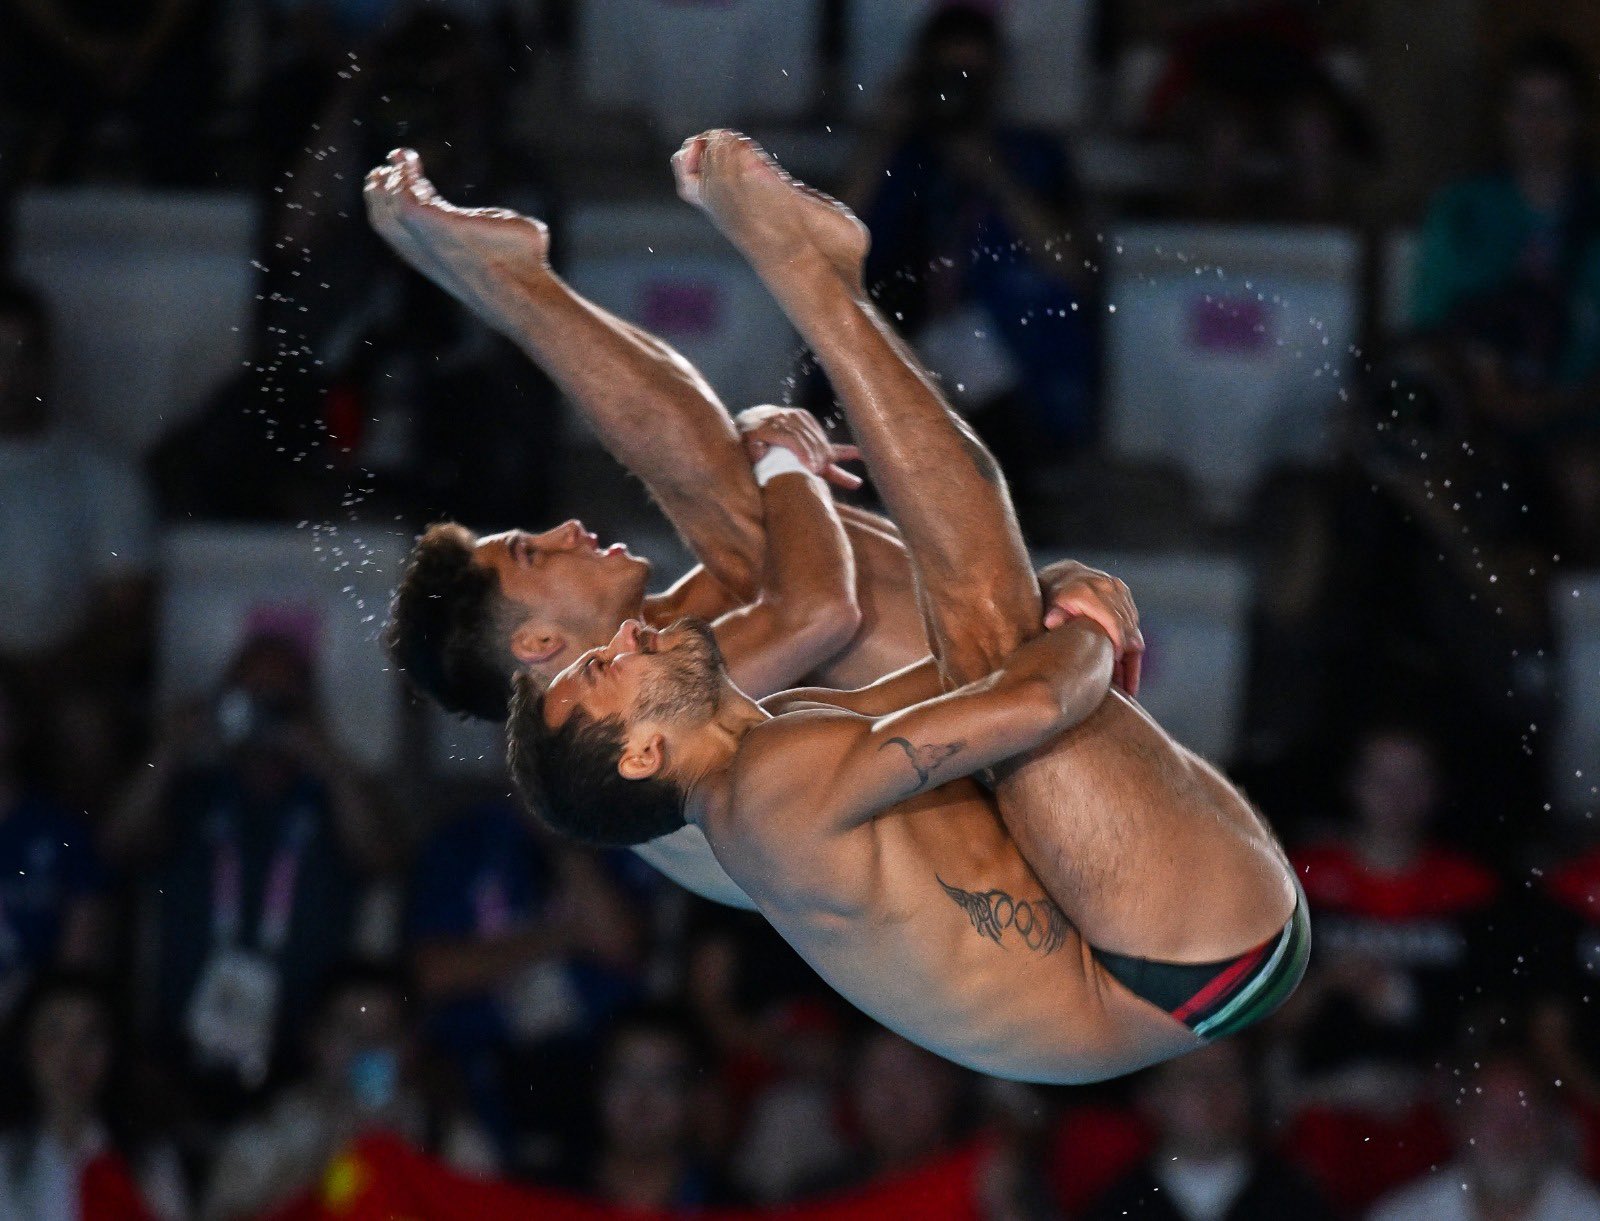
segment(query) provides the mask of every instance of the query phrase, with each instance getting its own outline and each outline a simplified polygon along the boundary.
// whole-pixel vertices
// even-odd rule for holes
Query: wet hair
[[[658,776],[640,780],[628,780],[617,770],[625,746],[625,725],[615,716],[596,720],[576,708],[559,728],[551,730],[545,722],[543,686],[534,675],[516,674],[506,728],[508,763],[515,786],[526,808],[543,823],[562,835],[596,846],[632,846],[678,830],[685,824],[685,794],[676,783]]]
[[[382,643],[395,664],[415,686],[451,712],[488,720],[502,720],[507,716],[511,676],[516,667],[505,642],[506,624],[512,607],[501,591],[498,573],[475,562],[474,536],[458,523],[443,522],[428,527],[415,545],[394,596]]]

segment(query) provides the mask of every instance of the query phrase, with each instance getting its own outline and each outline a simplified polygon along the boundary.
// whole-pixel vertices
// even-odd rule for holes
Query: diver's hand
[[[1045,607],[1044,625],[1048,630],[1060,627],[1073,618],[1088,618],[1104,631],[1111,640],[1115,654],[1113,684],[1131,697],[1137,697],[1145,644],[1139,625],[1139,614],[1126,584],[1116,577],[1073,560],[1063,560],[1045,567],[1038,573]]]
[[[748,456],[753,464],[773,446],[787,449],[806,466],[808,471],[847,491],[861,487],[862,479],[841,467],[838,463],[859,459],[859,451],[855,446],[833,444],[815,417],[805,410],[771,405],[761,405],[741,411],[735,420]]]

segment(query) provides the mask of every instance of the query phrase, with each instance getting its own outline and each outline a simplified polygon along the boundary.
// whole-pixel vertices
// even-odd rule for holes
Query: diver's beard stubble
[[[665,663],[664,671],[653,679],[641,694],[639,714],[647,719],[704,721],[712,717],[719,707],[725,662],[710,626],[703,620],[686,618],[666,631],[684,630],[689,633],[687,639],[662,656]]]

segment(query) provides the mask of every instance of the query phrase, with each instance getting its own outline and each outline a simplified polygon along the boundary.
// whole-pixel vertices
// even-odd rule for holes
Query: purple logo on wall
[[[1267,347],[1271,341],[1267,323],[1267,313],[1262,302],[1253,297],[1229,297],[1206,294],[1192,299],[1189,308],[1189,340],[1192,346],[1205,350],[1228,352],[1251,352]]]
[[[674,336],[704,336],[712,333],[719,327],[721,298],[718,288],[713,282],[673,280],[646,283],[642,288],[640,307],[641,323],[646,329]]]

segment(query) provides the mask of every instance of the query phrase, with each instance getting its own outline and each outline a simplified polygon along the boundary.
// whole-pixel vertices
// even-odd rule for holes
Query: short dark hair
[[[659,777],[630,781],[617,770],[625,745],[625,727],[618,718],[594,719],[575,708],[559,728],[551,730],[545,722],[543,685],[531,673],[515,675],[507,728],[508,763],[517,791],[528,811],[556,832],[595,846],[632,846],[680,829],[685,823],[685,794],[675,782]]]
[[[503,720],[507,715],[514,662],[505,640],[510,604],[501,591],[497,572],[475,562],[475,537],[464,527],[451,521],[428,526],[414,547],[395,593],[382,642],[390,657],[414,685],[451,712],[489,720]]]

